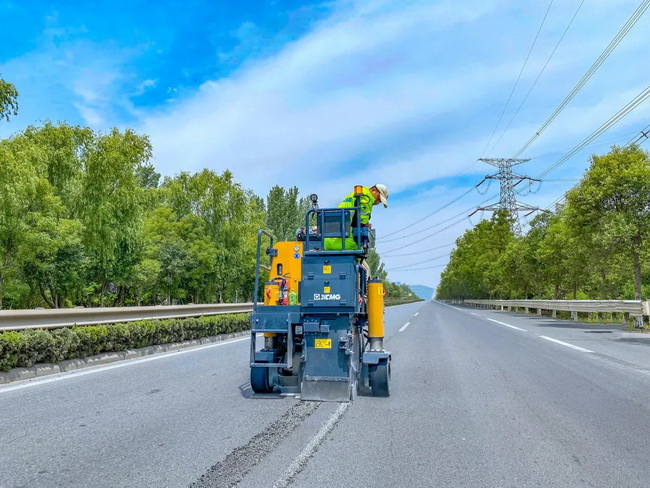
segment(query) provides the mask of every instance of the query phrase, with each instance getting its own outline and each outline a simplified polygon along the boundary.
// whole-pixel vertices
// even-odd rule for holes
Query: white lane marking
[[[570,348],[576,350],[583,352],[589,353],[593,353],[593,351],[577,346],[549,337],[540,335],[539,337],[544,339]]]
[[[442,302],[435,301],[435,303],[438,303],[449,307],[459,311],[464,312],[464,310],[460,308],[455,307],[446,303]]]
[[[419,315],[419,312],[417,312],[412,316],[415,317]]]
[[[281,488],[288,487],[292,482],[296,475],[298,475],[306,465],[309,459],[314,455],[318,448],[325,438],[333,429],[337,423],[350,406],[351,402],[341,404],[328,420],[308,443],[299,455],[298,455],[287,469],[282,477],[276,480],[273,485],[273,488]]]
[[[470,312],[470,314],[477,316],[478,316],[480,315],[474,312]]]
[[[497,320],[490,318],[488,318],[486,319],[491,321],[510,328],[521,331],[527,332],[525,329],[514,326]]]
[[[41,379],[37,378],[33,380],[25,380],[25,383],[4,387],[0,385],[0,394],[16,390],[38,386],[54,382],[72,378],[76,378],[109,370],[116,369],[146,362],[167,358],[173,356],[194,352],[210,348],[217,347],[251,339],[247,336],[242,338],[227,341],[223,341],[198,347],[158,354],[144,358],[127,360],[121,361],[117,363],[99,367],[94,367],[87,369],[69,371],[60,373],[55,376]]]
[[[398,330],[398,332],[402,332],[403,331],[409,326],[411,322],[408,322]]]

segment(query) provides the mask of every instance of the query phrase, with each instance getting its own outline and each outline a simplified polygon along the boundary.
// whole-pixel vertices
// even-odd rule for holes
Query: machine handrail
[[[305,229],[306,233],[305,246],[305,252],[311,251],[311,247],[309,235],[310,227],[310,217],[315,214],[318,219],[318,227],[320,230],[320,236],[321,250],[324,251],[324,237],[321,235],[324,228],[324,218],[326,213],[333,214],[339,212],[341,213],[341,225],[340,236],[335,238],[340,238],[342,242],[340,250],[328,250],[327,252],[343,253],[350,254],[363,254],[362,247],[361,232],[352,233],[356,240],[357,250],[349,250],[345,249],[346,230],[345,226],[346,222],[345,214],[355,212],[354,219],[358,221],[361,210],[360,206],[342,208],[338,207],[332,208],[321,208],[311,209],[306,213],[305,220]]]
[[[275,237],[269,232],[261,228],[258,232],[256,258],[255,281],[253,300],[253,311],[257,310],[258,299],[260,266],[261,266],[261,244],[263,236],[267,236],[270,241],[268,249],[272,249],[275,241]],[[268,266],[264,266],[266,270],[271,270],[272,261],[272,257],[269,252],[269,257]]]

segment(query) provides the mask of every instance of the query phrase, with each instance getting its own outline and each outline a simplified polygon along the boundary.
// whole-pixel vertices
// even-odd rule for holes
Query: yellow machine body
[[[384,338],[384,288],[383,283],[377,280],[372,280],[368,282],[368,297],[367,301],[368,319],[368,332],[370,338]]]
[[[280,284],[276,281],[274,282],[269,282],[265,283],[264,290],[264,305],[279,305],[280,288]]]
[[[273,281],[277,282],[276,278],[283,278],[287,280],[288,294],[295,293],[296,298],[298,295],[298,285],[301,279],[303,248],[303,242],[295,241],[289,241],[287,242],[279,242],[274,245],[273,249],[277,251],[277,255],[273,256],[269,278],[269,282]],[[277,304],[277,300],[272,304]]]

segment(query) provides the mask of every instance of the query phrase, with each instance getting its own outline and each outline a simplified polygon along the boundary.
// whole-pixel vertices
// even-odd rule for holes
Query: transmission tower
[[[496,174],[486,176],[477,187],[487,180],[498,180],[500,185],[500,198],[499,203],[483,207],[478,207],[470,216],[479,211],[492,211],[507,210],[514,219],[513,230],[516,235],[521,235],[521,226],[519,220],[519,212],[527,212],[526,216],[542,209],[532,206],[517,201],[515,194],[515,187],[523,181],[536,182],[541,182],[541,180],[527,176],[520,175],[514,172],[512,167],[526,162],[530,159],[500,158],[481,158],[478,160],[496,167],[498,170]]]

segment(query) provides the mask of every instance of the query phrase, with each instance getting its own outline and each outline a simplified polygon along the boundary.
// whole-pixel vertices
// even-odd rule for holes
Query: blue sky
[[[44,120],[64,120],[102,130],[131,127],[152,137],[156,166],[163,175],[206,167],[216,170],[231,169],[242,184],[264,195],[273,184],[299,187],[304,194],[319,192],[322,203],[335,205],[356,184],[386,183],[392,192],[390,209],[377,208],[372,218],[380,237],[412,223],[400,240],[378,244],[390,270],[442,255],[436,247],[453,242],[471,223],[466,218],[447,220],[486,199],[498,189],[494,185],[487,196],[473,192],[424,220],[420,220],[475,185],[492,168],[474,161],[481,156],[511,156],[536,130],[576,83],[638,6],[640,0],[585,0],[574,21],[525,104],[494,151],[484,150],[527,54],[550,0],[335,0],[324,2],[289,0],[226,1],[0,1],[0,76],[16,84],[20,94],[20,115],[0,126],[2,137]],[[577,96],[523,156],[534,158],[518,170],[535,176],[587,136],[650,83],[650,66],[647,62],[650,14],[645,15]],[[587,166],[590,152],[606,151],[611,143],[624,143],[650,122],[650,108],[645,103],[578,155],[554,172],[537,193],[520,197],[532,205],[547,206],[575,182]],[[508,121],[532,84],[582,0],[555,0],[503,120]],[[420,269],[446,262],[444,258],[389,274],[394,280],[435,286],[442,268]],[[423,240],[416,230],[444,222],[436,235]],[[412,256],[389,257],[396,243],[417,254]]]

